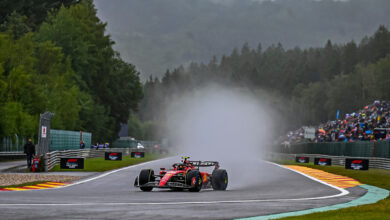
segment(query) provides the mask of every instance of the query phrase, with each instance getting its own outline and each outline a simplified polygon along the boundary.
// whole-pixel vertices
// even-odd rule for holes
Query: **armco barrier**
[[[303,143],[293,144],[280,148],[280,153],[301,154],[319,154],[337,156],[363,157],[371,157],[390,158],[390,141],[362,141],[360,142],[354,142],[350,143],[342,142],[332,142],[310,143]]]
[[[315,157],[328,158],[332,159],[332,165],[336,165],[345,166],[345,159],[348,158],[356,158],[356,157],[336,156],[320,154],[296,154],[276,153],[268,153],[265,159],[270,160],[286,160],[295,161],[296,157],[308,157],[310,158],[310,162],[313,162]],[[369,161],[369,168],[390,169],[390,158],[368,157],[357,157],[359,158],[364,159],[368,159]]]
[[[97,150],[93,149],[83,149],[73,150],[57,151],[53,151],[46,154],[45,165],[45,171],[47,171],[51,169],[56,165],[60,163],[60,158],[67,157],[93,158],[97,158],[99,157],[104,158],[105,156],[105,152],[120,152],[124,155],[123,156],[132,154],[130,153],[139,151],[137,149],[123,148],[108,148],[106,149],[101,149]],[[156,153],[161,151],[154,149],[153,149],[142,149],[142,152],[151,153]]]
[[[115,148],[136,148],[138,143],[142,144],[145,148],[154,148],[155,145],[157,145],[160,147],[162,147],[162,145],[160,142],[154,141],[150,141],[132,140],[122,140],[118,139],[112,143],[112,147]]]

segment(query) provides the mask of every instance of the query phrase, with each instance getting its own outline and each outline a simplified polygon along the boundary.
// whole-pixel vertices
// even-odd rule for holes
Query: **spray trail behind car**
[[[228,90],[220,87],[214,87],[201,90],[181,98],[172,102],[168,111],[168,127],[170,131],[170,142],[174,144],[182,155],[190,156],[195,160],[216,160],[220,162],[221,167],[227,169],[229,176],[229,188],[241,187],[256,184],[263,178],[259,177],[268,175],[258,164],[260,160],[262,150],[267,140],[267,136],[271,130],[272,123],[269,115],[265,109],[256,98],[245,92]]]

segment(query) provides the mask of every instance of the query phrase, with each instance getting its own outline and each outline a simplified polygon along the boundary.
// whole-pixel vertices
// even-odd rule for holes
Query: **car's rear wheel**
[[[148,187],[142,187],[142,185],[146,184],[146,183],[155,181],[154,171],[151,169],[142,169],[140,173],[138,178],[139,182],[140,188],[142,191],[150,191],[154,188],[153,187],[146,186]]]
[[[213,189],[216,190],[226,190],[228,183],[228,175],[226,170],[224,169],[217,169],[213,171],[211,179],[211,184]]]
[[[202,181],[201,175],[199,171],[197,170],[192,170],[188,172],[186,176],[186,184],[191,186],[191,189],[190,187],[189,191],[194,192],[199,192],[201,190],[203,182]]]

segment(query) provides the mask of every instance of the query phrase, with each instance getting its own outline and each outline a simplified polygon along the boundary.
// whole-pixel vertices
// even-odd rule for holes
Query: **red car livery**
[[[179,190],[188,189],[189,191],[198,192],[203,188],[212,188],[215,190],[226,190],[228,183],[228,176],[225,169],[220,169],[218,161],[188,161],[189,157],[183,157],[182,163],[176,163],[172,165],[172,169],[168,171],[164,168],[162,168],[157,176],[152,169],[145,169],[141,170],[140,174],[136,177],[134,185],[135,187],[139,187],[143,191],[150,191],[154,188],[169,188],[173,190]],[[211,167],[214,166],[214,171],[210,174],[199,170],[200,167]]]

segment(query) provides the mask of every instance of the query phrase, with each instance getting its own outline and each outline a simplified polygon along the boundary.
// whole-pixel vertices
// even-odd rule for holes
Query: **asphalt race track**
[[[227,219],[266,215],[321,207],[350,201],[363,195],[366,191],[359,187],[349,188],[349,195],[339,196],[340,191],[310,179],[292,171],[265,162],[261,162],[265,175],[260,175],[259,179],[267,176],[267,181],[260,181],[256,185],[231,187],[226,191],[203,190],[199,193],[187,192],[175,192],[168,190],[154,190],[150,192],[143,192],[133,186],[134,179],[142,168],[152,168],[158,171],[160,167],[169,167],[172,163],[177,162],[178,158],[170,158],[123,169],[117,172],[83,183],[62,188],[42,190],[0,192],[0,219],[112,219]],[[275,175],[266,175],[266,173],[272,173]]]

